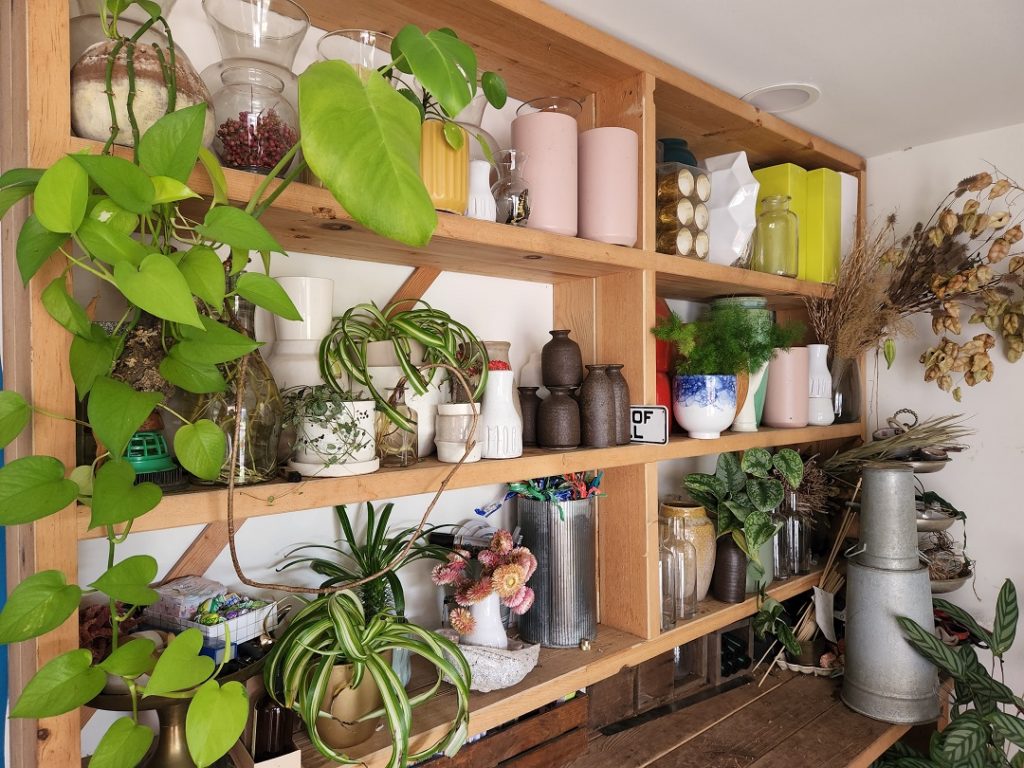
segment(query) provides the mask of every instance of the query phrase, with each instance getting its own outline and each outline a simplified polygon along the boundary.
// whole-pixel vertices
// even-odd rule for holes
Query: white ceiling
[[[780,81],[810,82],[822,90],[821,98],[811,107],[782,116],[792,122],[868,157],[948,138],[1024,122],[1024,67],[1019,39],[1024,28],[1024,1],[1007,0],[778,0],[546,0],[553,5],[737,96]]]

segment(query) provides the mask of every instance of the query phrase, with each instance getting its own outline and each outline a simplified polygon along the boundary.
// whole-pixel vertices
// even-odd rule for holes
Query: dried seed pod
[[[970,198],[963,203],[962,213],[967,215],[976,213],[980,206],[978,199]]]
[[[989,225],[991,218],[991,216],[987,214],[980,214],[977,218],[971,231],[972,235],[976,237],[982,233]]]
[[[989,191],[988,199],[995,199],[1005,194],[1010,190],[1012,185],[1008,179],[1001,179],[995,183]]]
[[[952,396],[957,403],[961,402],[962,396],[961,387],[957,387],[952,390]]]
[[[939,217],[939,226],[946,235],[953,235],[959,222],[959,217],[952,210],[947,208]]]
[[[978,214],[972,212],[970,213],[964,213],[961,217],[960,223],[965,232],[972,232],[975,228],[978,218]]]
[[[1010,244],[1003,236],[995,240],[990,247],[986,258],[988,262],[993,264],[998,263],[1005,259],[1009,254]]]
[[[935,247],[940,247],[945,237],[944,233],[937,227],[931,227],[927,232],[927,237]]]
[[[1008,267],[1008,272],[1013,273],[1020,272],[1024,267],[1024,256],[1020,255],[1016,255],[1011,258]]]
[[[1020,331],[1021,325],[1021,316],[1015,313],[1007,313],[1002,316],[1001,330],[1004,335],[1015,335]]]
[[[1003,233],[1002,237],[1006,239],[1010,244],[1014,244],[1020,241],[1024,236],[1024,232],[1019,224],[1012,227]]]
[[[994,229],[998,229],[1007,226],[1011,219],[1011,215],[1009,211],[1003,210],[990,215],[988,226]]]
[[[947,374],[942,376],[938,380],[938,385],[940,389],[947,392],[951,390],[953,382],[952,377]]]
[[[979,286],[985,286],[990,284],[994,279],[994,274],[991,268],[986,265],[980,265],[974,270]]]
[[[968,191],[975,192],[981,191],[988,187],[993,183],[993,179],[990,173],[986,172],[982,172],[966,179]]]

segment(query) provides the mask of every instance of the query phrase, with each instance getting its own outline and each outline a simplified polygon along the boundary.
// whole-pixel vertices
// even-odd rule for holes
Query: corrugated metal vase
[[[575,647],[584,639],[595,639],[597,630],[596,498],[556,503],[518,498],[518,523],[522,530],[523,542],[536,556],[539,567],[529,583],[535,592],[535,601],[531,609],[519,619],[520,634],[525,641],[551,647]]]

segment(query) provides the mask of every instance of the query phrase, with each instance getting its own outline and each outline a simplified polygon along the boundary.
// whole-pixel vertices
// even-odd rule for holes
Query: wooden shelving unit
[[[295,183],[262,219],[287,249],[329,256],[552,284],[554,327],[569,328],[580,342],[585,361],[622,361],[634,402],[655,403],[654,341],[650,334],[657,297],[704,299],[718,295],[759,294],[790,315],[799,311],[805,297],[830,295],[825,286],[654,253],[654,146],[657,135],[685,135],[699,157],[746,149],[753,166],[789,161],[855,173],[865,189],[863,158],[757,109],[617,39],[534,0],[351,0],[342,7],[333,0],[302,0],[314,24],[320,28],[363,27],[393,33],[408,22],[425,28],[452,27],[477,50],[480,66],[503,73],[515,98],[565,93],[584,103],[579,127],[622,126],[640,135],[639,226],[637,246],[626,248],[441,214],[432,243],[417,249],[387,241],[354,224],[325,189]],[[700,617],[662,635],[658,629],[657,554],[658,462],[752,447],[835,441],[861,435],[862,424],[726,435],[715,441],[674,439],[666,446],[637,446],[558,453],[529,451],[520,459],[463,466],[449,487],[458,488],[591,468],[605,468],[598,559],[626,563],[628,567],[601,568],[601,630],[592,651],[544,651],[541,666],[515,689],[474,697],[471,730],[477,733],[754,612],[753,600],[733,607],[706,602]],[[49,165],[67,151],[98,150],[98,144],[70,137],[69,0],[0,3],[0,75],[9,116],[28,116],[0,123],[0,168]],[[4,312],[4,339],[6,383],[43,409],[72,416],[75,396],[67,361],[70,338],[43,310],[39,294],[61,272],[55,259],[24,290],[14,260],[16,235],[29,209],[23,203],[2,227]],[[238,489],[235,504],[240,519],[342,503],[434,492],[451,467],[428,459],[411,468],[346,479],[322,479]],[[78,541],[90,538],[88,511],[72,506],[57,515],[8,532],[10,584],[42,569],[57,569],[76,580]],[[18,764],[55,767],[80,763],[80,715],[72,713],[34,723],[12,722],[12,748]],[[223,521],[225,490],[203,489],[170,496],[133,526],[136,532]],[[78,645],[76,620],[71,619],[59,630],[11,649],[12,695],[47,660]],[[8,448],[8,459],[43,452],[75,465],[74,427],[37,416],[30,432]],[[227,179],[232,200],[246,200],[260,179],[229,169]],[[428,707],[416,738],[421,742],[445,719],[444,696]],[[776,584],[770,592],[781,599],[811,587],[813,576]],[[212,192],[204,175],[198,171],[189,183],[202,195]],[[380,741],[366,745],[368,763],[379,761]]]

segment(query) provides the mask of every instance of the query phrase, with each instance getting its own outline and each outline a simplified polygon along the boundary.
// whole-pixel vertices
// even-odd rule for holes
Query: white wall
[[[1019,590],[1024,590],[1024,526],[1021,521],[1020,486],[1024,452],[1024,398],[1024,364],[1010,365],[998,349],[992,351],[996,370],[994,380],[971,388],[964,386],[963,402],[959,404],[932,383],[925,383],[918,357],[934,340],[928,316],[915,320],[916,336],[898,340],[898,357],[893,369],[877,372],[877,408],[872,411],[872,424],[876,424],[903,406],[915,409],[921,417],[964,412],[978,433],[968,440],[972,448],[959,455],[940,473],[920,477],[926,485],[966,511],[968,554],[976,560],[977,577],[974,591],[969,584],[949,597],[968,610],[986,625],[991,625],[995,598],[1005,577],[1013,579]],[[897,210],[900,234],[930,215],[936,204],[960,179],[995,166],[1013,178],[1024,179],[1024,124],[925,145],[868,160],[869,221]],[[1008,659],[1007,682],[1019,695],[1024,689],[1024,640],[1020,640]],[[966,339],[983,331],[964,323]],[[963,531],[958,523],[950,532],[959,537]]]

